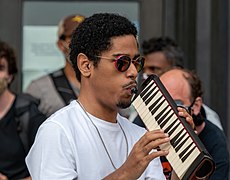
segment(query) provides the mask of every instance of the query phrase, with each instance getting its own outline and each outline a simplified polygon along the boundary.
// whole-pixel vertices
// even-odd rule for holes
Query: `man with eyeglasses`
[[[137,85],[136,80],[138,73],[143,67],[144,59],[140,54],[138,48],[136,27],[126,18],[117,14],[99,13],[91,16],[85,19],[74,32],[70,46],[70,58],[77,77],[81,84],[78,100],[72,101],[71,104],[58,111],[43,123],[37,134],[35,142],[26,159],[27,164],[33,180],[40,179],[44,180],[49,179],[61,180],[64,179],[85,179],[89,180],[100,179],[152,179],[161,180],[165,179],[159,157],[169,154],[166,149],[158,149],[159,145],[169,142],[170,138],[161,130],[157,130],[148,132],[143,128],[137,126],[118,114],[119,108],[125,108],[130,106],[133,94],[136,90]],[[182,107],[179,113],[192,125],[192,118]]]
[[[198,136],[210,154],[213,158],[216,164],[216,168],[213,174],[209,179],[214,180],[228,180],[229,174],[229,154],[226,137],[223,132],[216,126],[212,123],[206,119],[206,115],[203,107],[202,106],[202,94],[203,96],[202,84],[195,72],[184,69],[172,69],[163,74],[160,79],[173,99],[174,99],[178,106],[184,107],[192,115]]]
[[[145,64],[143,70],[143,76],[140,76],[140,82],[141,82],[146,79],[149,75],[154,74],[158,75],[159,76],[163,74],[166,71],[172,68],[173,67],[183,68],[185,59],[183,50],[181,48],[172,38],[168,37],[155,37],[144,41],[142,44],[143,53],[146,60],[145,59]],[[203,103],[203,107],[209,120],[218,127],[222,130],[223,130],[220,119],[217,113],[211,109],[211,108],[204,104]],[[145,126],[137,115],[135,111],[133,112],[132,112],[129,119],[135,123],[143,127]]]
[[[78,14],[75,14],[62,18],[58,25],[58,37],[57,44],[58,48],[61,52],[65,58],[65,65],[64,67],[49,74],[32,81],[27,88],[26,92],[39,99],[40,101],[39,109],[48,117],[56,111],[68,104],[74,99],[76,99],[79,93],[80,85],[79,81],[76,79],[74,70],[73,69],[71,63],[69,59],[69,45],[71,38],[72,33],[75,29],[85,18],[84,16]],[[46,60],[49,61],[49,59]]]

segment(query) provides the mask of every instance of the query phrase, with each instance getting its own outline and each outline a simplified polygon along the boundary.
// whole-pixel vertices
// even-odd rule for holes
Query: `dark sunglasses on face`
[[[137,70],[137,72],[139,72],[143,69],[145,58],[141,56],[138,57],[134,60],[133,60],[128,56],[124,55],[120,55],[114,58],[110,58],[101,56],[97,56],[95,57],[111,60],[113,60],[116,68],[118,71],[122,72],[126,71],[130,66],[132,62],[133,63]]]

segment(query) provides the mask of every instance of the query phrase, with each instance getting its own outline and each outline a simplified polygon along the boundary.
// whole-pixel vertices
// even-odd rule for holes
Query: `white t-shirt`
[[[98,180],[103,178],[114,171],[112,164],[109,157],[104,148],[101,137],[103,140],[114,165],[118,168],[122,165],[127,157],[127,147],[129,153],[133,146],[145,132],[146,130],[130,122],[118,114],[117,119],[119,123],[110,123],[99,119],[89,114],[90,119],[76,101],[72,101],[71,104],[58,111],[43,123],[39,129],[34,143],[26,159],[26,161],[28,168],[33,180],[70,180],[74,179],[83,180]],[[151,162],[146,170],[139,179],[156,179],[160,180],[165,179],[162,168],[161,163],[158,157]],[[93,123],[96,125],[101,135],[100,137]],[[128,147],[125,137],[126,135],[128,142]],[[122,133],[121,126],[125,133]]]

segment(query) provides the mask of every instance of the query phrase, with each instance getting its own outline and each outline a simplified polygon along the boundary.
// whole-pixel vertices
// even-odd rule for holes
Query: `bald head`
[[[166,88],[167,90],[174,100],[180,100],[184,105],[188,105],[188,106],[192,103],[191,100],[191,89],[189,84],[186,78],[188,75],[187,73],[180,69],[172,69],[163,74],[160,78],[160,79]]]

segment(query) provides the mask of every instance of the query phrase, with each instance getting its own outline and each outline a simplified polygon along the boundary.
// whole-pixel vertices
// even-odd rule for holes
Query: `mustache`
[[[132,88],[131,89],[132,94],[136,94],[138,90],[137,85],[137,81],[135,80],[130,81],[128,84],[126,84],[122,87],[126,89],[128,88]]]
[[[122,86],[122,88],[129,88],[133,86],[137,86],[137,81],[135,80],[133,80],[128,83]]]

